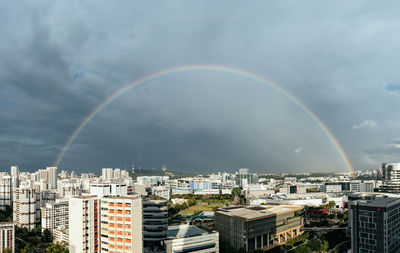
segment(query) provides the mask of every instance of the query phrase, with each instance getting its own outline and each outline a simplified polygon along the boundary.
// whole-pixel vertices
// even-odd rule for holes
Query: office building
[[[349,222],[351,238],[351,252],[367,252],[372,253],[376,252],[393,253],[398,252],[400,245],[400,239],[399,235],[400,227],[400,198],[373,194],[375,195],[362,196],[358,199],[349,196]]]
[[[100,252],[100,241],[99,237],[100,232],[99,209],[99,199],[97,196],[89,195],[83,196],[74,196],[69,199],[69,253],[95,253]]]
[[[40,224],[40,195],[36,190],[28,188],[23,188],[19,189],[13,189],[13,220],[16,226],[21,227],[25,227],[29,229],[33,229],[36,225]]]
[[[371,181],[353,180],[350,183],[350,191],[355,192],[374,192],[375,184],[375,182],[371,180]]]
[[[326,182],[322,185],[321,186],[321,192],[334,193],[336,193],[344,191],[350,191],[350,182]]]
[[[400,182],[400,163],[383,163],[382,166],[383,180],[389,182],[387,181],[394,182]]]
[[[105,197],[101,199],[101,252],[139,253],[143,252],[142,216],[142,199],[137,197],[127,196],[113,196],[109,197]]]
[[[166,253],[170,253],[183,252],[187,253],[191,252],[212,253],[219,253],[219,236],[218,232],[207,232],[197,227],[188,225],[179,225],[177,226],[172,226],[168,227],[168,239],[164,241],[166,249]]]
[[[151,251],[155,251],[164,247],[160,243],[166,239],[167,239],[168,231],[168,202],[166,199],[148,198],[143,198],[143,225],[144,247],[147,249],[151,249]]]
[[[236,187],[244,188],[248,186],[246,185],[253,184],[257,184],[259,179],[257,175],[258,174],[250,174],[248,168],[241,168],[240,170],[230,177],[233,179],[234,179]]]
[[[268,249],[296,237],[302,233],[301,230],[304,224],[302,214],[305,207],[298,205],[272,205],[260,207],[248,207],[240,206],[217,209],[215,213],[215,230],[219,232],[221,241],[225,241],[233,247],[237,249],[243,248],[246,252],[258,249]]]
[[[6,252],[5,251],[5,249],[11,250],[9,251],[13,253],[15,252],[15,226],[13,222],[0,222],[0,253]]]
[[[60,201],[58,202],[54,202],[48,203],[44,206],[46,207],[41,207],[41,224],[42,230],[48,229],[51,233],[56,228],[60,226],[62,226],[66,228],[68,228],[69,224],[68,201]]]

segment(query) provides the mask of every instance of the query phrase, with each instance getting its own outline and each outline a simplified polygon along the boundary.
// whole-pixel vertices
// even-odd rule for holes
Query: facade
[[[164,199],[158,199],[145,198],[143,201],[143,222],[144,248],[154,251],[158,249],[163,249],[161,242],[167,239],[168,231],[168,201]]]
[[[49,185],[49,189],[57,189],[57,167],[47,167],[46,169],[48,173],[47,174],[48,176],[47,181]]]
[[[100,198],[107,196],[113,195],[114,196],[126,196],[128,192],[126,184],[108,183],[100,183],[96,184],[90,184],[90,194],[98,196]]]
[[[63,226],[64,228],[68,228],[69,224],[69,216],[68,209],[69,205],[68,201],[59,201],[61,202],[57,202],[47,203],[44,208],[43,206],[41,209],[41,222],[42,230],[48,229],[51,233],[56,228],[60,226]]]
[[[31,229],[33,229],[36,225],[40,224],[40,196],[37,191],[33,189],[27,188],[26,189],[22,188],[23,189],[14,189],[13,194],[13,220],[16,226],[21,227],[25,227]]]
[[[2,253],[7,249],[11,250],[12,253],[16,252],[15,251],[15,225],[12,223],[14,222],[0,222],[0,253]]]
[[[345,191],[350,191],[350,182],[325,182],[321,187],[321,192],[334,193]]]
[[[74,196],[69,199],[69,253],[95,253],[100,252],[100,244],[99,233],[100,235],[99,206],[100,206],[98,196],[89,195],[85,196]]]
[[[0,210],[5,211],[7,206],[11,206],[12,204],[12,177],[7,174],[1,177],[0,178]]]
[[[68,245],[69,241],[69,229],[64,226],[59,226],[61,227],[54,228],[53,231],[53,240],[54,242],[67,243]]]
[[[398,252],[400,245],[400,237],[398,236],[400,229],[400,198],[396,197],[393,197],[374,195],[364,196],[359,199],[353,200],[349,195],[349,224],[350,228],[352,252],[364,252],[373,253],[375,252],[390,253]]]
[[[384,181],[389,181],[393,182],[397,181],[400,182],[400,163],[383,163],[382,166],[382,172]]]
[[[259,179],[257,175],[258,174],[250,174],[248,168],[241,168],[234,176],[235,184],[238,187],[243,188],[250,184],[257,184]]]
[[[116,197],[112,196],[113,197],[106,197],[101,199],[101,252],[121,252],[130,253],[128,252],[136,253],[143,252],[142,218],[142,199],[137,197],[125,196],[120,196]]]
[[[225,241],[233,247],[237,249],[243,248],[246,252],[258,249],[268,249],[295,237],[302,234],[301,229],[304,225],[302,214],[304,210],[304,206],[294,205],[271,205],[260,207],[248,207],[240,206],[217,209],[215,213],[215,230],[219,232],[221,241]]]
[[[165,242],[166,252],[169,253],[185,252],[186,253],[192,252],[211,253],[219,253],[219,236],[218,232],[213,232],[209,233],[201,229],[194,226],[186,225],[180,225],[178,226],[170,226],[168,229],[168,238]]]
[[[375,182],[371,180],[372,181],[364,181],[358,180],[354,180],[350,182],[350,191],[355,192],[374,192],[375,184]]]

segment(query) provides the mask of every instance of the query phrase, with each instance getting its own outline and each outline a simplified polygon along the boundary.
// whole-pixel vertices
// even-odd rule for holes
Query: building
[[[168,231],[168,202],[166,199],[148,198],[144,198],[143,201],[143,233],[144,247],[149,251],[156,251],[164,248],[161,242],[167,239]]]
[[[257,184],[259,179],[257,175],[258,174],[250,174],[248,168],[242,168],[237,172],[236,172],[234,176],[235,184],[238,187],[243,188],[250,184]]]
[[[46,207],[41,207],[41,222],[42,230],[48,229],[51,233],[56,228],[60,226],[63,226],[64,228],[68,228],[69,224],[69,216],[68,209],[69,205],[68,201],[61,201],[59,202],[54,202],[48,203],[44,206]]]
[[[399,216],[400,212],[400,198],[396,197],[390,197],[382,195],[370,195],[362,196],[357,199],[349,196],[349,224],[350,228],[352,252],[367,252],[372,253],[376,252],[393,253],[398,251],[400,244],[400,237],[398,236],[400,229],[400,220]]]
[[[103,168],[102,171],[102,179],[104,180],[113,179],[114,175],[113,169],[111,168]]]
[[[383,162],[382,167],[383,180],[387,182],[389,181],[392,182],[400,182],[400,163],[384,163]]]
[[[180,225],[178,226],[170,226],[168,229],[168,239],[164,241],[166,249],[166,253],[171,253],[184,252],[186,253],[193,252],[210,253],[219,252],[219,236],[218,232],[207,232],[201,229],[194,226],[186,225]]]
[[[67,243],[68,245],[69,241],[69,229],[64,226],[60,226],[58,227],[53,229],[53,240],[54,242]]]
[[[90,194],[98,196],[100,198],[107,196],[113,195],[114,196],[126,196],[128,193],[127,186],[126,184],[108,183],[98,183],[96,184],[90,184]]]
[[[93,195],[88,195],[84,196],[74,196],[69,199],[69,253],[95,253],[100,252],[100,240],[99,236],[100,232],[99,210],[100,202],[98,197]]]
[[[47,176],[48,176],[47,180],[50,189],[57,189],[57,167],[48,167],[46,168],[47,172]]]
[[[5,211],[7,207],[12,205],[12,177],[6,174],[1,177],[0,178],[0,210]]]
[[[321,192],[334,193],[336,193],[344,191],[350,191],[350,182],[326,182],[322,185],[321,186]]]
[[[127,253],[129,252],[136,253],[143,252],[142,218],[142,199],[137,197],[127,196],[113,196],[109,197],[101,198],[101,252],[123,252]]]
[[[219,232],[221,241],[227,242],[233,247],[237,249],[243,248],[246,252],[258,249],[268,249],[273,247],[297,236],[302,234],[301,229],[304,223],[302,214],[304,210],[304,206],[294,205],[270,205],[261,207],[248,207],[240,206],[217,209],[215,213],[215,230]]]
[[[350,191],[355,192],[374,192],[375,184],[375,182],[371,180],[369,181],[356,180],[352,180],[350,183]]]
[[[15,252],[15,226],[13,222],[0,222],[0,253],[6,252],[5,251],[5,249],[8,249],[13,253]]]
[[[36,225],[40,224],[40,195],[36,190],[28,188],[22,188],[18,189],[13,189],[13,220],[16,226],[21,227],[25,227],[29,229],[33,229]]]

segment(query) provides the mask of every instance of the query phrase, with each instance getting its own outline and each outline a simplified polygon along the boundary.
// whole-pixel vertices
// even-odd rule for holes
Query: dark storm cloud
[[[134,80],[163,69],[190,64],[217,64],[242,68],[270,78],[297,96],[318,115],[337,137],[356,168],[374,168],[385,160],[397,160],[396,147],[385,141],[398,138],[400,116],[395,109],[400,105],[396,80],[400,80],[398,52],[400,48],[398,3],[394,1],[384,5],[371,1],[338,2],[324,3],[317,1],[292,2],[262,1],[247,3],[232,1],[179,1],[169,2],[141,1],[121,3],[80,1],[59,2],[43,1],[20,4],[3,3],[0,13],[2,32],[0,39],[0,165],[4,169],[15,163],[24,168],[35,169],[52,164],[62,146],[80,122],[100,103],[118,89]],[[111,167],[122,167],[134,158],[144,167],[158,167],[163,163],[181,170],[251,167],[272,171],[327,170],[345,170],[343,162],[324,133],[309,117],[286,98],[268,87],[262,87],[247,79],[229,74],[203,72],[195,74],[186,73],[160,79],[133,90],[112,103],[92,121],[71,146],[61,166],[69,169]]]

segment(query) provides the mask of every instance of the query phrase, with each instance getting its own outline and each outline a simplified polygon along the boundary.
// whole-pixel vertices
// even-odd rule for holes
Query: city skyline
[[[249,168],[263,170],[258,172],[284,173],[348,171],[348,166],[332,140],[336,139],[355,169],[376,169],[384,162],[395,162],[400,152],[399,136],[400,118],[393,109],[399,105],[400,76],[396,67],[399,63],[396,51],[400,41],[395,32],[400,21],[395,10],[396,2],[384,6],[372,2],[300,3],[257,2],[244,5],[232,1],[228,12],[225,3],[204,1],[196,3],[183,2],[167,3],[134,2],[119,6],[105,2],[101,4],[44,2],[36,4],[25,2],[24,8],[7,2],[0,11],[0,21],[4,24],[3,35],[0,39],[0,122],[0,167],[6,171],[14,164],[26,172],[57,165],[60,170],[99,173],[101,168],[130,166],[131,161],[144,168],[160,167],[164,163],[177,171],[208,173],[214,168]],[[251,73],[269,81],[265,83],[231,72],[209,70],[177,72],[155,78],[128,91],[109,103],[90,120],[69,145],[68,141],[81,124],[105,101],[121,89],[141,79],[169,69],[200,65],[234,69]],[[306,110],[278,90],[285,90],[305,106]],[[333,134],[331,139],[318,120]],[[308,108],[317,118],[309,117]],[[69,147],[62,156],[63,147]],[[89,7],[94,14],[86,13]]]

